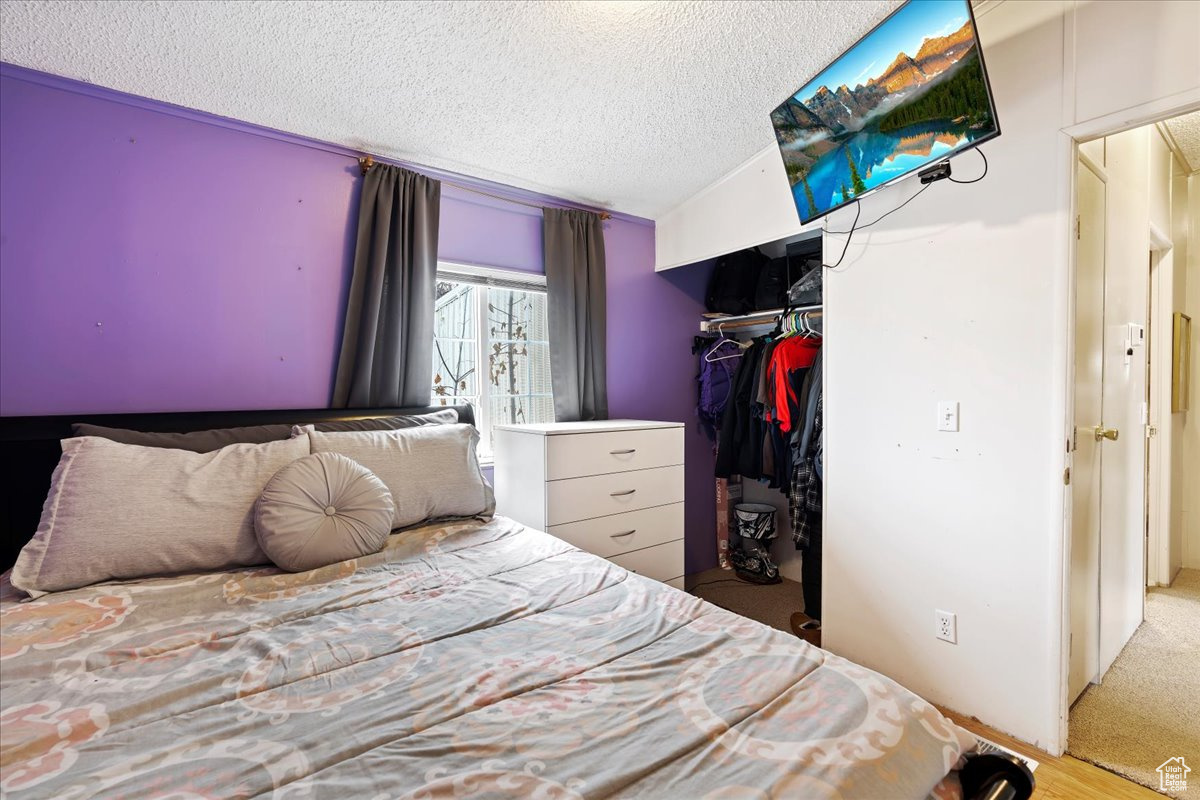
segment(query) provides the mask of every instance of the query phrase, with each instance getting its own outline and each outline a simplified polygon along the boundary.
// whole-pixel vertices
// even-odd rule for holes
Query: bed
[[[260,567],[102,584],[28,599],[0,580],[0,790],[12,799],[53,797],[502,798],[925,798],[1028,796],[1028,789],[992,756],[972,756],[977,741],[923,700],[877,673],[597,558],[543,533],[499,517],[426,525],[394,533],[381,553],[298,573]],[[6,470],[61,434],[66,420],[5,418],[0,431]],[[182,430],[244,423],[245,415],[142,415],[141,425]],[[9,488],[4,500],[9,524],[28,516],[29,498]],[[277,420],[353,412],[259,412]],[[135,419],[106,417],[130,428]]]

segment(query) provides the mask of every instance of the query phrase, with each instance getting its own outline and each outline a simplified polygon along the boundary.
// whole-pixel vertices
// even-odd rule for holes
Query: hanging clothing
[[[805,375],[798,394],[798,411],[791,437],[795,462],[789,494],[789,509],[793,540],[797,549],[803,551],[801,569],[802,589],[805,605],[804,613],[814,619],[821,619],[821,585],[823,542],[822,509],[823,399],[823,361],[819,350]]]
[[[815,421],[817,401],[821,395],[823,380],[823,370],[821,353],[818,349],[810,368],[804,377],[804,381],[798,396],[801,423],[793,432],[792,441],[799,453],[808,453]]]
[[[802,596],[804,601],[804,613],[812,619],[818,620],[822,619],[821,589],[822,577],[823,535],[819,533],[812,537],[808,549],[803,552],[801,567]]]
[[[793,540],[800,551],[808,549],[814,537],[820,536],[822,501],[821,481],[816,464],[820,451],[820,441],[822,426],[822,398],[818,393],[816,401],[813,425],[808,448],[796,459],[789,495],[789,507]]]
[[[811,365],[818,360],[821,344],[818,338],[789,337],[777,338],[768,336],[755,339],[741,359],[721,424],[716,473],[716,477],[729,477],[736,474],[749,478],[766,480],[769,486],[787,493],[791,484],[796,456],[796,431],[806,416],[800,393]]]
[[[763,351],[757,371],[755,380],[756,388],[755,402],[769,409],[772,399],[769,374],[774,352],[780,344],[780,340],[767,339],[764,345]]]
[[[702,430],[709,439],[715,441],[727,405],[733,389],[736,374],[743,355],[741,347],[731,340],[694,336],[692,354],[699,354],[697,381],[698,394],[697,413]]]
[[[772,350],[770,370],[771,374],[772,420],[778,422],[782,432],[787,433],[791,430],[794,419],[799,408],[799,402],[793,378],[797,373],[810,367],[820,351],[821,343],[819,339],[792,337],[783,340]]]
[[[742,357],[734,378],[734,385],[724,412],[719,433],[715,475],[720,478],[728,478],[736,475],[756,479],[762,474],[763,437],[761,413],[756,413],[755,406],[757,372],[767,340],[759,337],[753,341]]]

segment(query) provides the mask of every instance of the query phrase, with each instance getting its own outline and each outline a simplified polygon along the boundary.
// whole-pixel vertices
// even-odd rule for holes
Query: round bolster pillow
[[[383,548],[392,526],[394,511],[392,493],[374,473],[346,456],[331,452],[320,452],[299,458],[279,470],[266,485],[255,505],[254,530],[261,549],[280,568],[293,572],[307,570],[378,552]]]

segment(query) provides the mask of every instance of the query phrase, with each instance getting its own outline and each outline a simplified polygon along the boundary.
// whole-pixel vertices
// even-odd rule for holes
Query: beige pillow
[[[476,455],[479,434],[473,426],[462,424],[432,425],[406,429],[356,432],[322,432],[309,429],[307,435],[313,453],[334,452],[344,455],[370,470],[384,482],[392,494],[394,503],[393,527],[403,527],[434,519],[458,517],[489,516],[494,512],[495,504],[492,488],[483,477]]]
[[[259,546],[277,566],[294,573],[378,552],[384,546],[392,526],[393,514],[392,496],[386,485],[366,468],[338,453],[323,452],[302,457],[284,467],[270,480],[256,503],[254,525]]]
[[[52,476],[51,485],[36,534],[19,555],[11,575],[12,585],[34,596],[109,580],[260,564],[269,560],[258,546],[253,527],[253,508],[264,486],[279,469],[310,452],[304,437],[258,444],[235,444],[207,453],[124,444],[89,436],[63,440],[63,454]]]

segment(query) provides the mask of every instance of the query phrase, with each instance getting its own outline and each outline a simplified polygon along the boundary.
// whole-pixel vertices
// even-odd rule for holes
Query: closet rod
[[[700,326],[701,332],[730,331],[776,324],[783,312],[783,308],[744,315],[703,319]],[[807,313],[812,318],[823,318],[822,306],[815,305],[789,309],[789,313]]]
[[[474,187],[456,183],[441,178],[442,184],[454,187],[459,189],[506,202],[523,205],[528,207],[541,209],[547,206],[543,204],[533,203],[485,191]],[[369,170],[376,162],[372,156],[368,155],[358,159],[362,175],[366,175]],[[593,211],[589,209],[584,209],[597,214],[602,221],[613,219],[611,213],[604,211]]]

